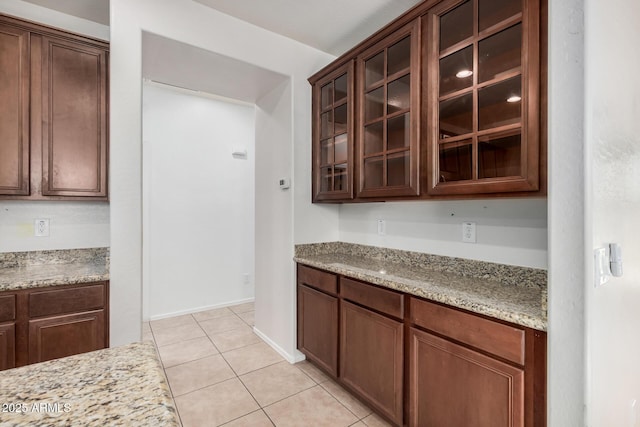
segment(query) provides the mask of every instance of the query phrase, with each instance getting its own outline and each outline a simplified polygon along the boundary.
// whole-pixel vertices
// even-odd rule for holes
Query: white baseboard
[[[227,307],[241,304],[245,303],[254,302],[254,298],[245,299],[239,300],[212,305],[206,306],[202,306],[197,308],[178,311],[159,315],[151,316],[149,320],[142,320],[145,321],[151,321],[178,316],[180,315],[191,314],[209,310]]]
[[[294,354],[289,353],[283,349],[266,335],[254,326],[253,331],[264,341],[290,363],[294,364],[305,360],[305,356],[297,350],[294,351]]]

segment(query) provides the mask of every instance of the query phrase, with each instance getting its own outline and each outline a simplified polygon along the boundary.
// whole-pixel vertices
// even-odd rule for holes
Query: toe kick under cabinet
[[[395,426],[467,427],[471,425],[481,427],[540,427],[546,425],[546,333],[422,299],[418,297],[299,264],[297,280],[298,304],[298,348],[306,357]]]
[[[100,282],[0,292],[0,370],[12,368],[87,352],[108,347],[108,281]]]

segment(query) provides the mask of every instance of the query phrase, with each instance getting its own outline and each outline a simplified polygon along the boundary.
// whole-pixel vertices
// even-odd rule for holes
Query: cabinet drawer
[[[337,295],[337,275],[312,268],[302,265],[298,265],[298,284],[303,284],[330,294]]]
[[[99,309],[105,307],[105,283],[100,284],[71,288],[50,290],[34,292],[29,295],[29,317],[37,317]]]
[[[2,295],[0,298],[0,322],[11,321],[15,319],[16,308],[15,307],[15,295]]]
[[[412,298],[411,305],[411,322],[416,325],[446,336],[452,339],[467,344],[524,366],[525,336],[524,330],[499,323],[478,316],[417,299]]]
[[[404,297],[402,294],[376,287],[376,286],[367,284],[350,279],[341,277],[340,281],[341,289],[341,295],[343,298],[388,315],[394,317],[401,319],[404,317]]]

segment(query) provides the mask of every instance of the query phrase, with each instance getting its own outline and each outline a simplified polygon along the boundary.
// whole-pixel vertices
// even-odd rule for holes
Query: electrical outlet
[[[386,221],[381,219],[377,220],[377,229],[378,235],[385,235],[386,233]]]
[[[465,222],[463,223],[462,224],[462,241],[466,243],[476,243],[476,223],[474,222]]]
[[[48,237],[49,235],[49,228],[50,220],[48,219],[36,219],[34,223],[34,235],[37,237]]]
[[[245,273],[242,275],[243,279],[243,284],[247,285],[250,284],[250,275],[249,273]]]

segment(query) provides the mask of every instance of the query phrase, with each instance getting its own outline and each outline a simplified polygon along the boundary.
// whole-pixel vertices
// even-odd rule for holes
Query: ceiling
[[[422,0],[243,0],[192,0],[201,4],[255,25],[290,38],[328,53],[338,56],[343,53]],[[109,26],[109,0],[23,0],[28,2],[103,24]]]
[[[24,1],[51,9],[70,15],[79,17],[105,25],[109,25],[109,0],[29,0],[24,0]]]

